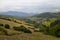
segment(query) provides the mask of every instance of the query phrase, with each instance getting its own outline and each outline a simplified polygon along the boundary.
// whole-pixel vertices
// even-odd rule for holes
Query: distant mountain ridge
[[[60,17],[60,12],[52,13],[54,12],[46,12],[38,14],[30,13],[21,12],[13,11],[9,11],[7,12],[0,12],[0,14],[4,15],[8,15],[20,17],[29,17],[29,16],[33,18],[33,17],[42,18],[56,18]]]
[[[56,18],[60,17],[60,12],[52,13],[54,12],[47,12],[39,14],[38,14],[31,17],[43,18]]]
[[[20,17],[25,17],[35,15],[32,13],[28,14],[30,13],[20,12],[13,11],[9,11],[7,12],[0,12],[0,14],[5,15],[17,16]]]

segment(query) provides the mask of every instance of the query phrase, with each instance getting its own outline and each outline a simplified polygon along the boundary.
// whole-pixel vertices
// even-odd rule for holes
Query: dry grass
[[[0,23],[4,24],[8,24],[12,27],[15,26],[19,26],[23,25],[27,27],[29,26],[24,24],[26,24],[26,22],[22,21],[19,22],[23,24],[15,23],[15,22],[2,19],[0,19]],[[18,21],[19,21],[19,20],[18,19]],[[31,26],[30,25],[30,27],[31,27]]]
[[[60,40],[60,38],[57,38],[53,36],[46,35],[42,33],[38,32],[33,32],[32,34],[24,33],[12,30],[13,29],[6,29],[8,30],[8,34],[15,34],[16,32],[17,35],[8,36],[4,35],[0,35],[0,40]],[[5,24],[9,24],[11,27],[16,26],[21,26],[22,25],[29,29],[29,27],[33,28],[32,27],[32,26],[25,25],[25,22],[23,21],[20,22],[23,24],[15,23],[15,22],[2,19],[0,19],[0,23]],[[32,32],[33,30],[30,29]]]
[[[32,34],[23,33],[19,35],[10,36],[0,35],[0,40],[60,40],[60,38],[52,37],[54,36],[44,35],[43,33],[35,32]]]
[[[20,24],[16,23],[15,22],[6,20],[0,19],[0,23],[5,24],[9,24],[11,26],[20,26]]]
[[[26,25],[25,26],[26,22],[17,20],[19,22],[23,24],[20,24],[15,22],[2,19],[0,19],[0,23],[5,24],[9,24],[11,29],[13,27],[15,26],[20,27],[22,25],[28,29],[32,31],[34,30],[30,29],[29,28],[29,27],[32,28],[32,26]]]

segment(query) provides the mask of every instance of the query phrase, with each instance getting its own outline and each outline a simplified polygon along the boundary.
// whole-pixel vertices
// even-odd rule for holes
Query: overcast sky
[[[56,12],[60,11],[60,0],[0,0],[0,12],[11,11],[17,11],[22,12],[33,13],[46,12]]]

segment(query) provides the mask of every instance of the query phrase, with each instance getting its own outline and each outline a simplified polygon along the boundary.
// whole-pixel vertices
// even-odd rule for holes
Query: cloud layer
[[[44,12],[49,12],[47,11],[55,12],[53,11],[57,12],[55,11],[60,11],[60,0],[0,0],[0,12],[3,11],[19,11],[20,12],[21,11],[30,13],[34,12],[33,13],[37,12],[35,13]]]

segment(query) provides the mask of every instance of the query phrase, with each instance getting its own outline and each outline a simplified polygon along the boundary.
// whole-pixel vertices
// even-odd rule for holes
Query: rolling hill
[[[15,32],[13,31],[17,32],[14,30],[20,30],[19,28],[21,27],[22,28],[21,31],[19,32],[25,32],[30,31],[32,32],[34,30],[30,28],[34,28],[32,24],[31,26],[30,24],[25,22],[25,21],[22,20],[24,19],[17,18],[13,16],[6,16],[8,15],[2,16],[1,14],[0,19],[0,32],[1,30],[2,29],[4,29],[8,31],[8,33],[11,32]],[[5,29],[8,28],[10,29]],[[17,28],[19,29],[14,29]],[[18,31],[17,33],[19,33]],[[6,28],[6,26],[7,26],[7,27]],[[27,31],[25,31],[25,30],[26,30]],[[1,27],[2,27],[2,28],[1,28]]]
[[[60,16],[60,12],[52,13],[54,12],[47,12],[39,14],[38,14],[31,17],[43,18],[59,18]]]
[[[32,16],[26,19],[29,19],[33,21],[39,22],[45,20],[47,21],[47,19],[54,19],[52,20],[56,19],[60,19],[60,12],[54,12],[56,13],[52,12],[46,12],[38,14]]]
[[[54,37],[54,36],[46,35],[39,31],[38,31],[36,29],[40,29],[40,28],[35,28],[33,24],[35,23],[35,21],[34,22],[31,20],[30,19],[23,19],[15,16],[9,16],[9,15],[0,15],[0,40],[60,40],[60,38]],[[35,24],[36,26],[39,27],[38,25],[40,25],[40,24],[37,25],[37,23]],[[24,21],[24,20],[28,20],[28,22]],[[29,23],[29,22],[32,22],[32,23]],[[35,18],[35,19],[37,19]],[[39,20],[40,21],[40,20]],[[53,21],[54,21],[54,20]],[[37,21],[38,22],[38,21]],[[32,33],[31,33],[32,32]]]

